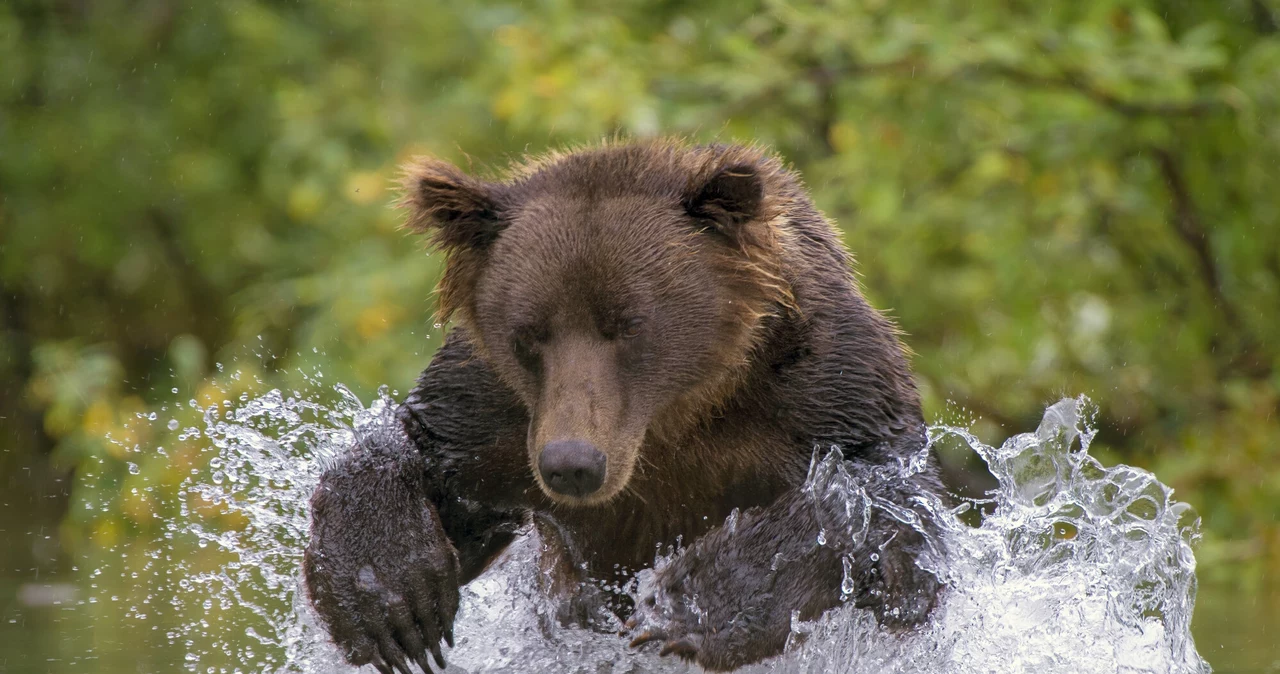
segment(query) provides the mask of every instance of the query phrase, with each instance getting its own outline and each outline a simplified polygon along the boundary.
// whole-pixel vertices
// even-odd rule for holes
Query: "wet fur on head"
[[[781,239],[787,234],[783,219],[790,204],[802,192],[798,179],[777,157],[757,145],[693,145],[677,138],[637,142],[618,140],[552,152],[513,163],[492,181],[471,176],[445,161],[430,157],[414,157],[402,167],[397,207],[407,212],[405,227],[430,236],[432,244],[446,255],[446,271],[438,287],[440,322],[456,319],[465,326],[474,325],[474,310],[469,298],[485,263],[485,253],[509,223],[515,209],[547,187],[571,176],[600,192],[624,191],[677,198],[689,212],[736,247],[740,255],[726,261],[745,286],[757,289],[761,306],[775,303],[795,309],[791,291],[782,273]],[[733,208],[746,202],[752,206],[747,210]]]

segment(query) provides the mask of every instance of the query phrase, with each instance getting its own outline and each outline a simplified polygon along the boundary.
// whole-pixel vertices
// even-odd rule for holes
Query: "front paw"
[[[630,645],[633,649],[652,642],[661,643],[660,656],[674,655],[686,661],[696,661],[706,645],[709,637],[720,630],[708,629],[706,614],[698,609],[694,593],[688,588],[687,575],[657,571],[652,579],[654,585],[642,591],[634,614],[625,624],[632,638]]]
[[[303,575],[311,603],[345,658],[353,665],[372,664],[381,674],[411,674],[411,662],[423,672],[431,672],[430,658],[440,670],[446,667],[440,643],[453,644],[452,627],[459,601],[459,560],[433,507],[417,494],[418,490],[388,472],[378,483],[370,479],[352,488],[350,472],[330,471],[312,498],[312,535],[303,559]]]
[[[636,611],[627,623],[633,648],[654,642],[660,643],[659,655],[673,655],[712,671],[728,671],[781,652],[790,632],[790,611],[778,608],[771,600],[772,583],[757,569],[738,569],[736,573],[716,573],[726,570],[695,554],[684,556],[643,580]]]
[[[328,629],[333,640],[350,663],[355,665],[372,664],[381,674],[411,674],[410,663],[415,663],[423,673],[431,673],[428,657],[443,671],[445,664],[440,642],[453,646],[453,622],[459,601],[456,554],[447,544],[432,548],[413,549],[392,544],[366,555],[358,555],[329,541],[330,545],[310,545],[304,559],[304,577],[313,606]]]

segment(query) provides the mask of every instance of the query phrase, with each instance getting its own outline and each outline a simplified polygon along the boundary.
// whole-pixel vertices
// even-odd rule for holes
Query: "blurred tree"
[[[404,390],[442,334],[429,319],[437,261],[397,231],[386,190],[399,159],[423,151],[482,168],[528,151],[615,134],[755,140],[774,146],[804,173],[820,206],[844,227],[874,302],[890,309],[907,332],[931,415],[951,401],[981,418],[976,427],[989,440],[1033,427],[1047,401],[1082,391],[1097,400],[1108,457],[1154,468],[1206,517],[1205,570],[1223,561],[1280,561],[1280,214],[1280,41],[1277,8],[1265,0],[1186,3],[1163,0],[1009,0],[985,4],[939,0],[500,2],[396,3],[114,0],[16,1],[0,7],[0,399],[4,479],[19,482],[17,466],[70,468],[103,460],[78,495],[126,491],[132,480],[119,447],[177,439],[141,438],[125,424],[136,414],[211,392],[215,360],[285,383],[312,368],[367,395],[380,382]],[[107,513],[74,511],[70,526],[105,539],[151,521],[119,498]],[[163,457],[144,457],[143,476],[170,465]]]

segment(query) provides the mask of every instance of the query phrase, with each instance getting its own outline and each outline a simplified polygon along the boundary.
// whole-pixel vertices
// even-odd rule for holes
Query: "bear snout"
[[[606,475],[606,456],[590,443],[582,440],[556,440],[547,443],[543,448],[538,464],[538,468],[544,482],[553,491],[560,494],[576,497],[585,497],[597,491],[603,483]]]

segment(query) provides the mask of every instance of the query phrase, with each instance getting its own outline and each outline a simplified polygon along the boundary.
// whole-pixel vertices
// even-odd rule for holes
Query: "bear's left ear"
[[[756,166],[749,164],[737,164],[718,169],[708,178],[690,186],[684,201],[684,207],[691,216],[709,223],[718,231],[732,239],[738,236],[745,225],[761,216],[764,199],[764,184]]]
[[[430,158],[417,158],[405,165],[401,186],[401,196],[398,205],[408,211],[407,226],[416,231],[430,234],[434,243],[449,252],[460,250],[482,251],[488,248],[507,225],[501,216],[498,200],[500,186],[473,177],[447,162]]]

